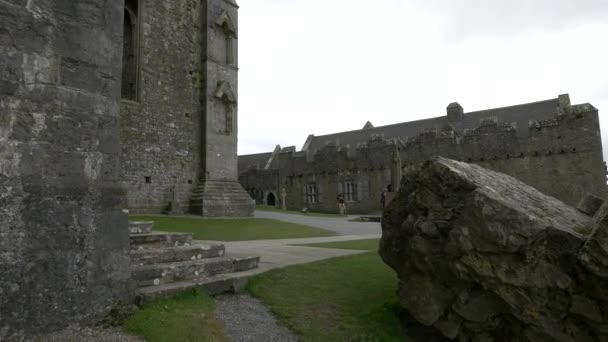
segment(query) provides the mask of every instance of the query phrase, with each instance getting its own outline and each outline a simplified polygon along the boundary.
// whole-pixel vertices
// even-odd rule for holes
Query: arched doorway
[[[268,192],[266,204],[269,206],[275,206],[276,204],[276,200],[275,196],[271,191],[269,194]]]

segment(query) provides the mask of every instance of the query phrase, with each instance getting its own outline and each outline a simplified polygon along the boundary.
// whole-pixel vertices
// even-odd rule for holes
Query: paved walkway
[[[265,272],[277,268],[293,265],[313,262],[336,257],[363,253],[367,251],[300,246],[296,245],[330,242],[369,239],[377,239],[381,237],[381,230],[380,223],[374,222],[349,222],[357,216],[341,217],[321,217],[265,211],[255,211],[255,217],[272,219],[312,226],[329,230],[339,234],[339,236],[311,238],[285,239],[238,241],[221,242],[225,245],[227,253],[241,255],[255,255],[260,256],[259,268],[241,273],[248,276]],[[199,241],[199,243],[218,243],[218,241]]]
[[[350,222],[349,220],[359,217],[357,216],[335,217],[321,217],[298,214],[283,213],[279,212],[263,211],[255,211],[255,217],[272,219],[311,226],[321,228],[332,231],[340,235],[360,235],[381,234],[381,227],[379,222]]]
[[[367,251],[300,246],[295,245],[329,242],[367,239],[380,238],[380,235],[357,235],[315,238],[293,239],[265,240],[223,242],[226,248],[227,253],[241,255],[255,255],[260,256],[259,268],[247,272],[247,275],[259,274],[276,268],[280,268],[293,265],[313,262],[335,257],[358,254],[366,252]]]

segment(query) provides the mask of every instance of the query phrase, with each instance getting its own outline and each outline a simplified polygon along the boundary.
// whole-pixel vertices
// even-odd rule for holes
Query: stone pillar
[[[200,183],[195,190],[190,204],[192,213],[208,217],[229,216],[244,217],[253,215],[255,203],[238,182],[237,153],[238,93],[238,6],[234,0],[206,0],[203,6],[203,22],[202,29],[203,45],[202,68],[204,75],[204,83],[201,91],[202,125],[201,158],[202,162]]]
[[[285,211],[287,210],[286,201],[286,192],[285,188],[282,188],[281,195],[282,210]]]
[[[104,318],[117,303],[129,300],[128,284],[130,275],[127,217],[121,210],[124,195],[120,186],[120,118],[119,108],[120,92],[123,1],[47,0],[43,1],[0,1],[0,340],[19,340],[24,333],[31,334],[59,329],[69,324],[94,324]]]

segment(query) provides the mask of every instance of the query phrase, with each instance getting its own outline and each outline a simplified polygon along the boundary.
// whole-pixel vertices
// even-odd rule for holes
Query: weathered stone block
[[[400,191],[384,213],[382,224],[383,232],[379,254],[399,275],[399,295],[401,304],[419,323],[435,327],[447,337],[461,340],[486,341],[520,340],[525,341],[602,341],[607,337],[608,321],[603,308],[607,307],[608,267],[608,205],[603,206],[593,218],[508,176],[473,165],[437,157],[414,169],[403,177]]]

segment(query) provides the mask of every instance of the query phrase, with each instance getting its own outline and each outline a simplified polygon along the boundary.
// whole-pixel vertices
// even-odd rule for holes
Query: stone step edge
[[[132,261],[132,266],[140,263],[149,264],[150,259],[155,259],[159,258],[165,254],[171,255],[182,254],[189,255],[187,259],[177,259],[166,262],[173,262],[186,261],[198,259],[205,259],[224,256],[226,252],[225,246],[222,244],[202,244],[194,245],[187,246],[167,247],[145,248],[137,248],[131,249],[129,254]],[[151,255],[151,257],[145,257]],[[154,262],[156,265],[158,262]]]
[[[150,232],[152,233],[130,234],[129,236],[131,247],[136,246],[144,246],[147,244],[153,244],[157,242],[177,242],[172,239],[173,237],[184,238],[187,242],[187,244],[181,244],[181,246],[187,246],[191,245],[193,238],[193,233],[173,232]],[[147,238],[160,238],[153,241],[142,242],[142,240]]]
[[[152,232],[154,221],[128,221],[128,225],[129,233],[132,234],[144,234]]]
[[[131,269],[133,282],[137,287],[156,286],[183,281],[195,281],[198,279],[205,279],[209,277],[221,274],[228,274],[256,269],[259,267],[260,257],[250,257],[238,258],[227,256],[229,257],[221,257],[195,260],[177,263],[151,264],[139,266],[133,266]]]
[[[198,290],[203,291],[207,294],[213,296],[228,293],[238,293],[244,291],[250,277],[260,273],[257,269],[224,274],[219,274],[202,279],[176,282],[164,284],[156,286],[149,286],[138,288],[135,292],[135,304],[139,306],[151,303],[160,299],[171,297],[185,292]]]
[[[207,258],[174,262],[162,263],[151,264],[145,265],[135,265],[131,267],[132,273],[148,269],[168,269],[178,268],[181,266],[186,266],[215,263],[216,262],[227,261],[229,260],[233,262],[250,261],[256,259],[259,264],[260,258],[259,256],[241,254],[243,255],[227,253],[224,256],[211,258]]]

